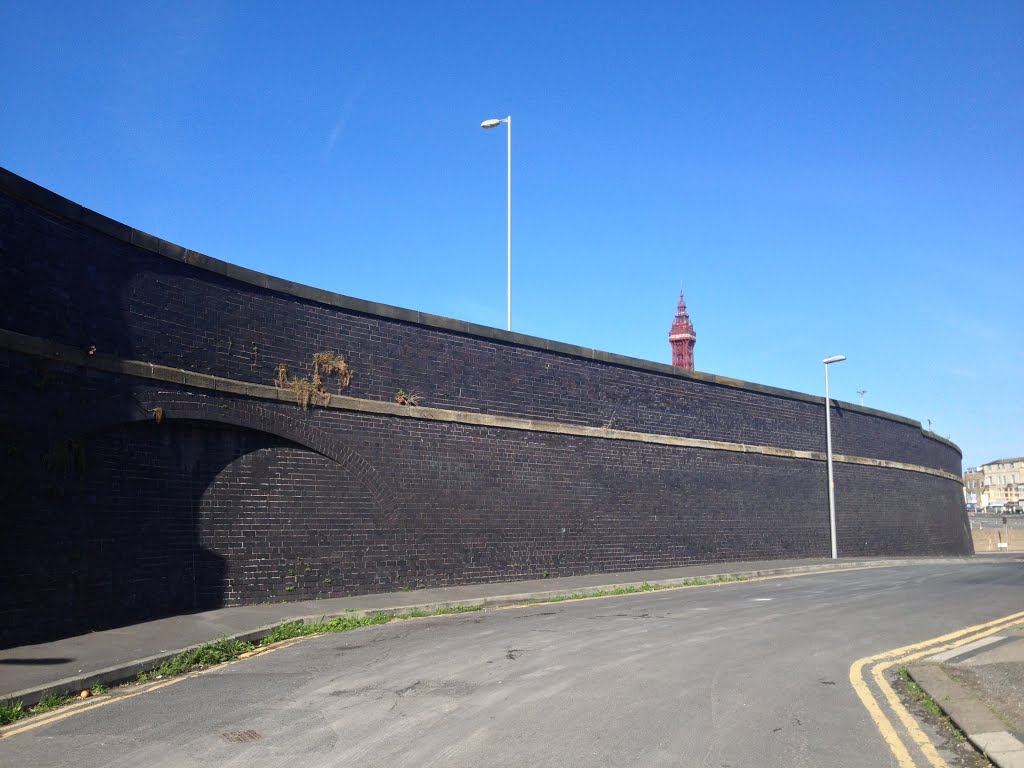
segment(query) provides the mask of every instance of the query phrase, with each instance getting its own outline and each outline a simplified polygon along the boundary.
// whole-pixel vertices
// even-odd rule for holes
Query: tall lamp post
[[[503,123],[507,123],[507,329],[511,332],[511,149],[512,145],[511,132],[511,115],[503,119],[487,119],[480,124],[483,129],[492,129]]]
[[[828,368],[830,364],[846,361],[846,356],[838,355],[823,360],[825,371],[825,399],[826,421],[827,461],[829,508],[831,543],[831,559],[837,559],[837,544],[835,510],[832,450],[830,415],[831,407],[829,392]]]

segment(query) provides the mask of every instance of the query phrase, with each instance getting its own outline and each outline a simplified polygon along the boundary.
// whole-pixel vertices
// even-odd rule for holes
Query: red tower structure
[[[688,370],[694,370],[694,355],[693,351],[696,340],[696,336],[693,325],[688,316],[685,301],[681,291],[675,318],[670,330],[669,339],[672,349],[672,365]]]

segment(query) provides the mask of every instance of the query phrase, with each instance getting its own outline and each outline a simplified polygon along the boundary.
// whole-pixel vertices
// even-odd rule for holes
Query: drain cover
[[[221,733],[222,737],[228,742],[233,743],[239,743],[256,741],[261,739],[262,737],[259,733],[253,730],[245,730],[241,731],[232,731]]]

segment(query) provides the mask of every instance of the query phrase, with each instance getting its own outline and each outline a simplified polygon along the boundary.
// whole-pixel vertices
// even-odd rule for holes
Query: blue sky
[[[681,286],[697,329],[697,370],[817,394],[823,391],[821,358],[838,353],[850,358],[832,370],[832,395],[854,403],[866,388],[865,404],[925,421],[963,447],[966,466],[1024,452],[1024,6],[1019,2],[787,3],[216,3],[34,3],[12,1],[0,5],[0,165],[106,215],[211,256],[344,294],[499,327],[505,324],[505,128],[482,132],[482,119],[513,115],[513,328],[520,332],[668,363],[668,332]]]

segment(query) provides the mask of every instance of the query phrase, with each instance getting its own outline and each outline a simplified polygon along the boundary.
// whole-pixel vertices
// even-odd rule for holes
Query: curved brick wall
[[[338,296],[225,264],[117,224],[6,172],[0,172],[0,377],[3,480],[11,498],[3,550],[10,584],[0,600],[0,644],[23,642],[209,605],[339,595],[396,588],[741,559],[828,555],[822,398],[715,377]],[[966,554],[971,548],[960,485],[961,456],[956,446],[923,431],[916,421],[840,403],[833,422],[840,554]],[[340,351],[356,370],[350,387],[328,407],[303,410],[272,387],[279,363],[302,375],[315,351]],[[397,389],[421,393],[427,410],[389,406]]]

